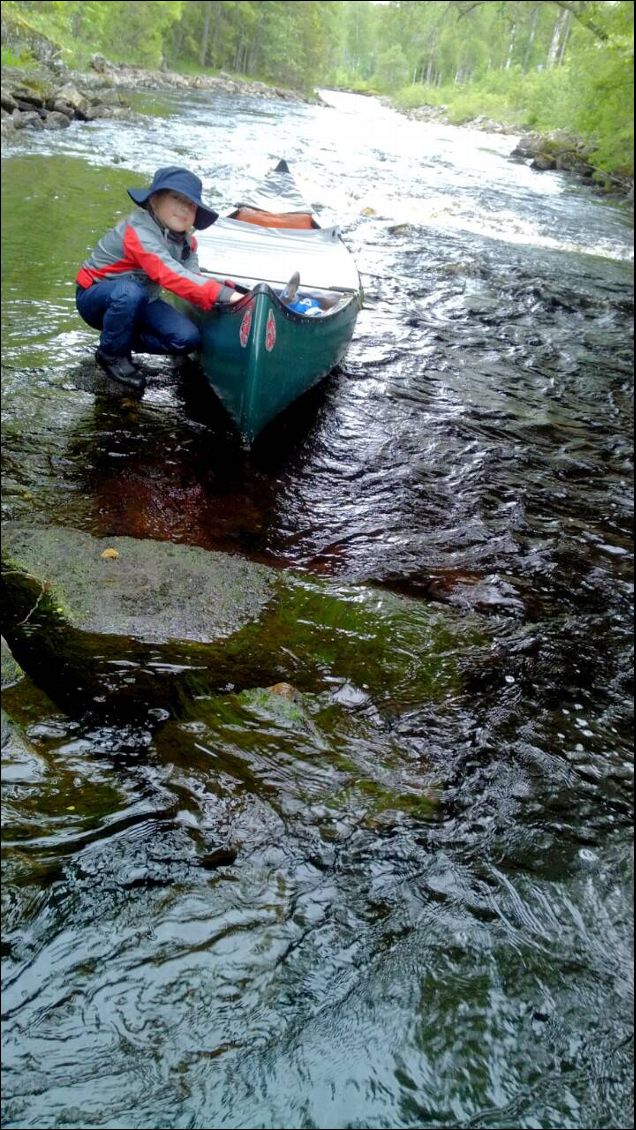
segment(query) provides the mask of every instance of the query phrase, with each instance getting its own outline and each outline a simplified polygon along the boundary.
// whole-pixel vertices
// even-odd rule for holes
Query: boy
[[[183,355],[197,350],[201,344],[199,330],[192,320],[159,297],[162,287],[183,298],[204,311],[218,303],[236,302],[242,298],[230,282],[222,284],[200,273],[192,228],[203,229],[216,222],[218,214],[201,201],[202,183],[196,175],[183,167],[165,167],[156,171],[148,189],[128,189],[128,195],[140,207],[104,235],[77,274],[76,304],[83,321],[102,332],[95,359],[110,378],[132,389],[143,390],[146,381],[131,359],[131,350],[164,355]]]

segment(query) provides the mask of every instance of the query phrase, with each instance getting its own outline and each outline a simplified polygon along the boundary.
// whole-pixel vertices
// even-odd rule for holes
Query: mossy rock
[[[64,707],[64,695],[103,704],[119,697],[149,706],[166,705],[177,714],[190,695],[218,691],[228,684],[238,691],[285,681],[304,691],[317,692],[335,680],[349,681],[387,709],[455,695],[462,688],[457,655],[485,642],[480,618],[364,586],[336,586],[325,581],[272,569],[219,552],[131,538],[96,539],[80,531],[53,527],[26,527],[7,523],[4,540],[5,632],[18,662]]]
[[[25,673],[13,656],[7,643],[3,636],[1,639],[1,681],[2,689],[12,686],[19,682],[25,677]]]
[[[282,696],[279,688],[269,687],[191,701],[179,721],[168,721],[155,738],[157,753],[171,765],[174,782],[183,766],[185,793],[240,799],[240,808],[265,805],[287,824],[296,823],[309,834],[318,832],[323,841],[337,840],[357,829],[386,829],[436,820],[439,816],[440,791],[432,768],[404,742],[390,738],[372,717],[362,717],[329,702],[330,694],[310,695],[288,687]]]
[[[52,608],[73,628],[98,634],[129,636],[153,644],[172,639],[209,642],[231,635],[257,616],[273,594],[274,572],[229,555],[190,547],[123,537],[98,540],[81,531],[53,526],[27,527],[9,523],[5,528],[3,550],[5,565],[37,579]]]

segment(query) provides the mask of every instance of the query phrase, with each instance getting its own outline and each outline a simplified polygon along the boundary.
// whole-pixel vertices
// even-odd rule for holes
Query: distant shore
[[[223,73],[216,75],[186,75],[166,70],[149,70],[139,67],[112,63],[100,55],[94,55],[89,70],[81,72],[71,70],[59,63],[35,65],[28,68],[2,67],[2,134],[6,135],[22,129],[53,130],[66,128],[73,121],[86,121],[107,117],[127,117],[131,110],[123,92],[134,90],[212,90],[231,94],[250,95],[279,99],[291,103],[321,102],[318,95],[308,97],[290,89],[237,78]]]

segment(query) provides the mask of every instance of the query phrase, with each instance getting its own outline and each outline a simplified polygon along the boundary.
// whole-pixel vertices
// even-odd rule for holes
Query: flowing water
[[[101,122],[21,137],[5,146],[3,204],[4,517],[228,550],[279,567],[320,574],[328,585],[370,584],[408,598],[403,607],[448,619],[446,657],[456,675],[441,691],[418,697],[408,617],[389,644],[404,661],[404,684],[394,700],[338,671],[312,699],[303,731],[234,697],[192,700],[179,713],[154,707],[140,726],[54,704],[29,679],[7,692],[7,706],[26,728],[30,748],[3,753],[3,1127],[539,1127],[624,1127],[632,1124],[631,895],[632,314],[631,223],[623,209],[559,173],[537,173],[508,159],[516,139],[407,121],[372,99],[326,93],[327,105],[309,106],[200,93],[138,97],[130,122]],[[147,182],[156,166],[183,162],[201,175],[208,200],[227,208],[284,155],[317,211],[336,216],[362,270],[367,300],[342,368],[272,429],[247,457],[220,412],[157,358],[148,361],[149,385],[141,403],[107,394],[90,361],[96,338],[73,311],[73,273],[98,236],[127,209],[126,186]]]

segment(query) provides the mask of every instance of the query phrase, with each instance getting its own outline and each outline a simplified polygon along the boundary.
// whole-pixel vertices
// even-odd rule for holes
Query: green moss
[[[289,579],[277,601],[267,609],[261,624],[262,635],[271,651],[290,656],[299,671],[313,669],[319,674],[346,678],[357,686],[370,688],[372,694],[381,698],[399,697],[403,701],[439,699],[460,689],[461,682],[456,660],[460,638],[462,648],[483,639],[482,627],[475,619],[471,625],[463,616],[460,622],[446,609],[442,612],[426,604],[368,588],[351,586],[334,590],[317,581]]]
[[[71,821],[86,831],[100,824],[104,816],[120,810],[123,796],[107,781],[100,782],[94,778],[81,781],[77,775],[77,766],[65,771],[60,765],[49,771],[45,780],[37,789],[30,789],[27,795],[21,795],[20,800],[21,823],[19,828],[12,829],[12,838],[17,840],[30,838],[36,828],[41,835],[44,824],[48,832]],[[34,822],[28,821],[31,815]]]
[[[269,689],[258,688],[244,691],[237,696],[237,701],[243,709],[250,711],[279,725],[308,729],[311,725],[306,708],[304,708],[301,696],[286,697]]]
[[[398,822],[402,818],[407,818],[412,821],[429,821],[437,816],[439,809],[439,799],[431,792],[406,792],[395,789],[389,785],[370,778],[361,778],[349,784],[330,798],[330,805],[343,811],[360,810],[362,814],[362,823],[366,826]]]
[[[229,787],[231,792],[264,800],[287,821],[294,818],[308,825],[318,825],[327,839],[354,827],[385,827],[435,819],[438,813],[438,791],[429,767],[403,743],[394,742],[374,720],[332,702],[327,706],[328,694],[308,695],[286,688],[285,698],[270,688],[254,688],[248,691],[192,701],[180,721],[169,721],[155,739],[159,753],[171,763],[187,765],[188,779],[199,776],[202,788],[221,793]]]
[[[2,690],[17,683],[24,678],[24,672],[13,656],[3,636],[1,642],[1,674]]]

